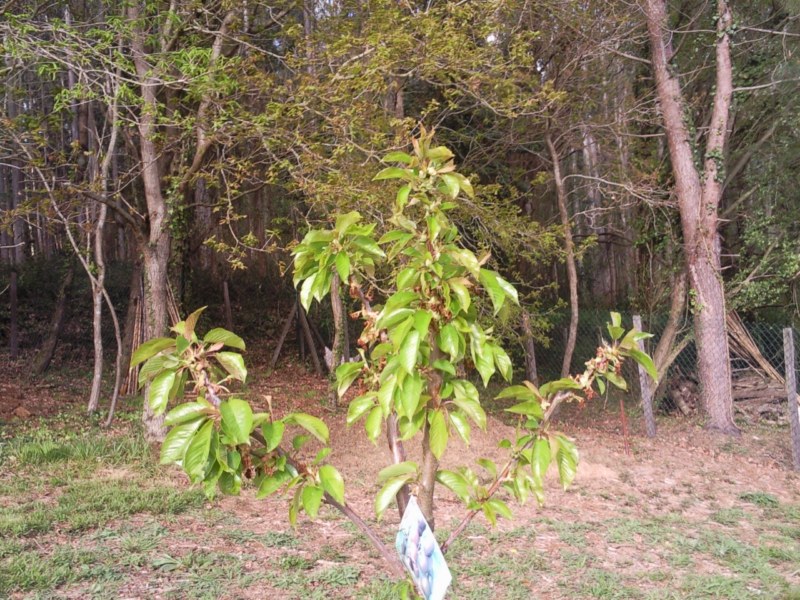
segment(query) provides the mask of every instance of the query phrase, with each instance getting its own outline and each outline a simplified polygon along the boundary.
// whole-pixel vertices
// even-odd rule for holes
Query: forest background
[[[0,185],[3,341],[12,357],[39,348],[35,372],[46,369],[65,324],[84,353],[93,334],[95,367],[89,410],[97,410],[104,357],[115,347],[123,373],[133,347],[200,305],[211,305],[205,319],[240,331],[246,339],[275,339],[296,304],[289,276],[292,248],[308,228],[354,208],[380,222],[391,200],[372,176],[386,151],[405,148],[421,122],[436,129],[437,141],[451,148],[477,191],[474,199],[460,201],[455,221],[471,249],[491,252],[493,266],[523,291],[521,312],[501,315],[497,325],[507,338],[520,340],[517,361],[536,379],[535,357],[556,341],[563,375],[572,370],[580,311],[617,308],[667,320],[655,357],[660,373],[695,337],[710,426],[733,434],[725,313],[733,309],[750,319],[788,324],[797,319],[798,243],[797,139],[798,7],[794,1],[766,2],[326,2],[308,0],[300,3],[92,2],[49,3],[9,1],[0,7],[4,89],[0,129]],[[310,316],[321,343],[307,357],[321,358],[323,344],[348,352],[333,340],[354,326],[335,319],[335,305]],[[144,409],[149,436],[162,437],[164,427]],[[696,328],[680,329],[693,316]]]

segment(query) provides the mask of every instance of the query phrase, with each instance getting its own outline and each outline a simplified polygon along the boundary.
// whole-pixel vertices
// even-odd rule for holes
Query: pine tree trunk
[[[13,361],[19,358],[19,325],[18,302],[18,274],[16,268],[12,267],[10,274],[9,291],[10,313],[9,336],[9,349],[10,357]]]

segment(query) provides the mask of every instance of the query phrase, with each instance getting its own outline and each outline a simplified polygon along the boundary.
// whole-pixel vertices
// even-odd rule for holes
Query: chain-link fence
[[[776,373],[782,380],[786,369],[784,355],[783,326],[779,324],[758,322],[743,322],[736,320],[728,326],[732,332],[729,341],[730,362],[734,385],[740,397],[747,398],[747,386],[757,387],[757,377],[769,384],[769,392],[761,390],[762,394],[780,393],[781,383],[769,379]],[[669,390],[671,385],[688,385],[694,389],[699,382],[697,350],[694,337],[694,324],[689,316],[679,323],[675,342],[681,348],[670,367],[663,385],[659,386],[659,397],[655,400],[669,403]],[[570,373],[581,371],[585,362],[594,356],[598,345],[609,338],[607,324],[610,320],[610,312],[583,308],[580,312],[576,344],[571,363]],[[537,370],[540,381],[546,381],[560,377],[561,369],[569,331],[569,313],[562,313],[553,318],[548,343],[538,345],[536,353]],[[647,350],[652,356],[668,324],[668,314],[642,314],[643,329],[654,336],[645,343]],[[633,327],[633,313],[622,313],[623,323],[626,329]],[[795,338],[799,334],[794,330]],[[796,356],[796,368],[799,360]]]

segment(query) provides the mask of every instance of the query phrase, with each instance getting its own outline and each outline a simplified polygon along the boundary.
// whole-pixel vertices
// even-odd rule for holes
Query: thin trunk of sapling
[[[553,173],[560,219],[564,232],[564,249],[568,280],[570,307],[570,321],[567,341],[562,362],[561,377],[569,376],[571,369],[571,363],[576,343],[579,317],[578,290],[578,279],[574,244],[568,210],[566,189],[561,170],[560,158],[549,131],[546,135],[546,142],[553,166]]]

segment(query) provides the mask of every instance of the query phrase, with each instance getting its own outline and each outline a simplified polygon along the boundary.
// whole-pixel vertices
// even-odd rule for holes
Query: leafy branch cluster
[[[375,224],[363,224],[359,212],[338,215],[332,230],[311,230],[295,249],[295,281],[304,307],[325,298],[333,286],[345,284],[361,308],[351,315],[363,319],[364,328],[358,341],[360,361],[341,364],[335,371],[339,396],[357,383],[359,393],[348,405],[347,422],[351,425],[363,419],[367,435],[374,443],[385,428],[394,461],[377,475],[383,485],[375,500],[375,512],[379,518],[396,498],[401,512],[413,492],[430,523],[434,524],[433,491],[439,482],[463,501],[468,512],[444,547],[480,512],[493,524],[498,516],[512,518],[510,508],[495,494],[503,487],[522,503],[532,495],[541,503],[544,497],[544,474],[554,461],[565,489],[575,476],[579,453],[570,438],[550,428],[550,418],[560,403],[590,398],[610,384],[626,389],[620,366],[628,356],[641,364],[655,377],[653,362],[635,344],[649,335],[633,330],[626,333],[616,312],[608,329],[611,342],[600,347],[582,374],[536,387],[529,382],[507,388],[497,396],[520,401],[506,410],[519,416],[517,437],[500,443],[510,454],[502,469],[485,457],[477,463],[491,478],[486,486],[471,468],[439,469],[439,463],[453,434],[469,445],[473,425],[485,430],[487,419],[477,387],[463,373],[464,364],[473,365],[485,387],[496,373],[511,383],[513,364],[492,329],[483,325],[476,306],[479,295],[487,297],[497,315],[519,300],[514,285],[486,266],[490,254],[478,256],[460,243],[460,233],[447,216],[462,194],[473,195],[469,179],[456,172],[450,150],[432,145],[432,132],[413,140],[413,154],[393,151],[384,161],[402,166],[389,166],[378,173],[375,180],[397,179],[401,182],[388,223],[393,227],[378,237]],[[233,333],[215,328],[200,341],[194,331],[199,311],[174,327],[177,337],[151,340],[137,350],[133,363],[143,362],[141,381],[151,381],[150,403],[157,413],[192,384],[194,401],[179,405],[167,414],[167,424],[173,427],[163,445],[161,462],[179,462],[193,482],[202,482],[208,493],[238,494],[245,480],[253,480],[260,498],[279,492],[290,495],[289,518],[294,524],[301,510],[313,519],[324,502],[342,511],[360,527],[395,567],[391,552],[345,502],[343,477],[327,460],[330,453],[328,425],[314,416],[295,412],[278,419],[272,412],[255,413],[245,400],[228,396],[227,383],[247,377],[241,354],[221,350],[226,345],[242,351],[245,343]],[[421,436],[422,463],[406,460],[403,444]],[[375,278],[378,267],[391,271],[389,291],[381,291]],[[312,437],[324,446],[312,457],[300,452]],[[384,298],[381,304],[372,302],[378,293]],[[301,432],[288,437],[291,428]]]

